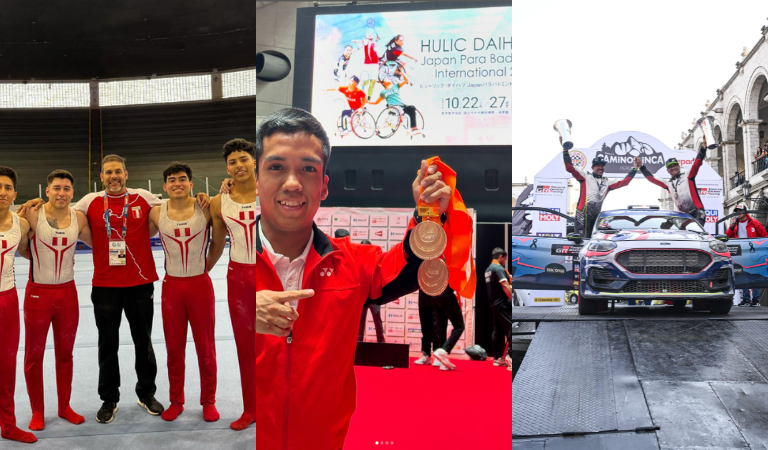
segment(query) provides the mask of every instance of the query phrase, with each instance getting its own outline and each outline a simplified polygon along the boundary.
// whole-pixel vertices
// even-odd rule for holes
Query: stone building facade
[[[725,197],[724,209],[726,214],[731,213],[736,204],[746,200],[750,209],[768,210],[768,204],[765,200],[768,195],[768,163],[755,160],[756,149],[768,141],[768,44],[768,27],[763,27],[760,39],[748,54],[738,63],[735,73],[716,93],[716,97],[702,114],[714,117],[714,126],[715,139],[721,144],[715,149],[709,150],[706,161],[723,177]],[[679,147],[696,150],[701,146],[702,134],[699,128],[692,124]],[[765,223],[765,215],[760,220]]]

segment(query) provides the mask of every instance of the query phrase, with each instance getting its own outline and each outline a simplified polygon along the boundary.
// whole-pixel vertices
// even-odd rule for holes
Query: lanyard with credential
[[[108,196],[105,192],[104,201],[104,217],[107,235],[109,240],[112,240],[111,230],[110,215],[110,211],[108,201]],[[124,242],[126,237],[127,231],[127,220],[129,199],[129,195],[127,189],[124,198],[124,205],[122,217],[123,217],[122,235],[122,239]]]

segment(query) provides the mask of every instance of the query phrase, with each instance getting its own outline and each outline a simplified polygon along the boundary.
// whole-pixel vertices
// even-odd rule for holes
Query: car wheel
[[[596,300],[590,300],[581,298],[578,304],[578,309],[579,315],[595,315],[598,311],[598,307],[601,302]]]
[[[710,300],[710,312],[714,314],[728,314],[730,310],[733,305],[733,302],[729,300]]]
[[[578,302],[578,295],[576,294],[572,294],[569,298],[569,303],[572,304],[577,304]]]
[[[687,303],[687,300],[674,300],[673,303],[673,308],[677,310],[681,310],[685,308]]]

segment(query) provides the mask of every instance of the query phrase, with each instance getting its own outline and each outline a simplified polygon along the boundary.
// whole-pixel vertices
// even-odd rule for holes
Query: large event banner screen
[[[512,7],[503,7],[320,15],[316,16],[312,96],[312,112],[330,132],[333,146],[431,145],[511,145]]]

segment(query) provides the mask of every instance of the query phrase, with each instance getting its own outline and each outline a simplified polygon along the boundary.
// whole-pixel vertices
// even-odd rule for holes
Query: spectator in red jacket
[[[734,212],[741,212],[731,224],[725,234],[731,238],[741,238],[768,237],[768,234],[761,223],[749,215],[745,204],[739,204],[734,208]],[[758,306],[760,295],[760,289],[742,289],[742,302],[737,306]]]
[[[256,134],[256,172],[261,210],[256,219],[256,378],[257,409],[256,414],[256,447],[267,450],[337,450],[343,447],[356,402],[356,385],[353,364],[360,318],[366,299],[381,305],[418,289],[416,273],[421,262],[410,249],[408,238],[418,218],[411,219],[405,239],[384,254],[378,246],[351,243],[349,237],[329,238],[312,222],[320,204],[328,195],[327,168],[331,150],[327,135],[318,121],[306,111],[290,108],[276,112],[261,123]],[[443,181],[437,166],[423,162],[412,187],[413,199],[438,204],[441,218],[452,200],[453,189]]]
[[[747,209],[745,204],[739,204],[734,208],[734,212],[741,212],[731,224],[731,225],[726,232],[726,235],[731,238],[764,237],[768,237],[768,234],[762,224],[747,213]]]

